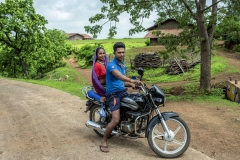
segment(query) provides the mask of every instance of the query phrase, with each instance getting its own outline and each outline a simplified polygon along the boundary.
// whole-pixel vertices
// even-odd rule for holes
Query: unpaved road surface
[[[101,139],[90,129],[85,127],[85,123],[88,118],[88,114],[84,113],[85,105],[85,100],[81,100],[77,97],[61,91],[48,87],[16,81],[3,79],[0,79],[0,159],[5,160],[34,160],[48,160],[52,159],[65,160],[85,159],[90,160],[100,159],[105,160],[135,160],[133,159],[143,160],[164,159],[158,157],[149,147],[145,138],[141,139],[126,139],[119,137],[112,137],[109,141],[110,152],[106,153],[100,152],[98,146]],[[191,148],[189,148],[182,156],[176,159],[189,160],[212,159],[202,153]]]

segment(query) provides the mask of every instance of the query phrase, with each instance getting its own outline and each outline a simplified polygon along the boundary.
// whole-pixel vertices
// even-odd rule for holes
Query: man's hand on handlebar
[[[135,80],[131,79],[130,82],[132,86],[133,89],[137,89],[139,86],[144,85],[141,81],[137,80]]]

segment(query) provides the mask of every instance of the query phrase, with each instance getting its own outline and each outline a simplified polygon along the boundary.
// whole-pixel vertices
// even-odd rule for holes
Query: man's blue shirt
[[[122,62],[123,66],[122,68],[121,66],[116,58],[115,58],[109,63],[108,63],[106,71],[106,95],[110,94],[110,93],[122,91],[125,89],[124,82],[121,80],[115,77],[111,72],[116,69],[117,70],[122,74],[125,75],[126,73],[126,65],[125,67],[124,62]]]

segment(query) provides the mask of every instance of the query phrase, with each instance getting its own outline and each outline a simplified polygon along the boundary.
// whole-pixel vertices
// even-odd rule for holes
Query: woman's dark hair
[[[101,49],[103,49],[104,51],[105,53],[105,51],[104,48],[100,47],[99,46],[96,50],[96,55],[98,55],[98,51]]]
[[[124,48],[125,50],[125,44],[121,42],[116,42],[113,47],[114,53],[117,49],[118,48]]]

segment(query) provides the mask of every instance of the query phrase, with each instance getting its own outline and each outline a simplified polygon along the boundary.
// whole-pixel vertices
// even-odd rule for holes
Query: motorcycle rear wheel
[[[89,116],[90,120],[97,123],[101,125],[100,116],[100,108],[102,108],[98,105],[95,105],[91,108]],[[105,132],[97,130],[94,129],[94,130],[97,134],[98,135],[101,137],[103,137]],[[110,135],[109,139],[110,138],[114,135]],[[107,124],[102,124],[105,125]]]
[[[149,145],[154,152],[158,155],[165,158],[173,158],[177,157],[181,155],[186,151],[189,146],[191,137],[189,128],[188,127],[186,123],[179,117],[172,117],[165,121],[171,133],[171,136],[169,137],[162,127],[161,123],[157,124],[154,125],[150,130],[148,136],[148,141]]]

